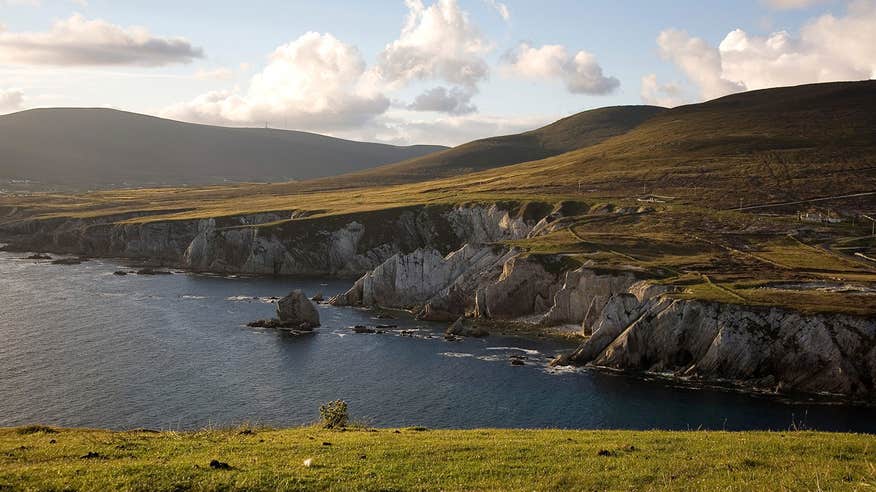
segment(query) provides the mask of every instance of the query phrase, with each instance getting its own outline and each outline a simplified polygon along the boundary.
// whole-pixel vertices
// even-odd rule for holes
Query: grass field
[[[704,432],[516,430],[427,430],[418,428],[329,431],[314,427],[280,430],[258,429],[208,430],[196,432],[118,432],[32,427],[0,430],[0,490],[229,490],[748,490],[871,490],[876,487],[876,436],[806,432]]]

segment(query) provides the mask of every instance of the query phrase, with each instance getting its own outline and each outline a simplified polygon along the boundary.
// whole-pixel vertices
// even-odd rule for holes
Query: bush
[[[323,427],[327,429],[345,428],[349,420],[348,411],[348,406],[346,402],[342,400],[335,400],[321,405],[319,409]]]

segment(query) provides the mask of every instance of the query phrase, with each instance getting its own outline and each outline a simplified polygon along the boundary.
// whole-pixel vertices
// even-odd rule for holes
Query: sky
[[[107,107],[198,123],[305,130],[347,138],[401,144],[425,143],[455,145],[481,137],[525,131],[580,111],[612,105],[652,104],[670,107],[707,100],[740,91],[806,83],[876,78],[876,0],[595,1],[587,0],[372,0],[366,2],[265,0],[236,1],[0,0],[0,114],[40,107]]]

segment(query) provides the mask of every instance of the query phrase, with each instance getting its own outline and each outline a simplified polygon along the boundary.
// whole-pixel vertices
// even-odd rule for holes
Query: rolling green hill
[[[45,188],[130,187],[156,185],[200,185],[229,182],[254,181],[282,181],[308,179],[345,173],[420,156],[446,148],[438,146],[418,146],[404,147],[351,141],[303,132],[254,128],[229,128],[192,124],[108,109],[53,108],[25,111],[0,117],[0,178],[37,181]]]
[[[585,111],[562,119],[544,127],[520,134],[493,137],[474,141],[450,149],[326,181],[334,184],[341,183],[358,186],[412,182],[470,173],[512,164],[542,159],[599,143],[610,138],[624,133],[667,110],[656,106],[618,106]]]

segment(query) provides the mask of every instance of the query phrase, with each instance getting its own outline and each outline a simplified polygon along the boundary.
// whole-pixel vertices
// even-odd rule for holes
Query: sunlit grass
[[[876,486],[876,436],[803,432],[674,432],[523,430],[468,430],[376,429],[341,432],[307,428],[279,430],[255,429],[212,430],[196,432],[116,432],[60,429],[55,433],[34,432],[22,433],[15,429],[0,430],[0,485],[19,489],[128,490],[212,490],[233,488],[251,490],[563,490],[695,489],[700,490],[798,490],[865,489]],[[213,460],[229,464],[230,470],[210,468]],[[312,459],[310,468],[303,465],[305,459]]]

